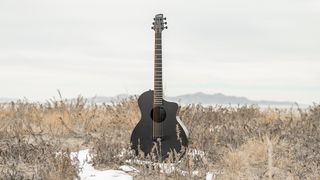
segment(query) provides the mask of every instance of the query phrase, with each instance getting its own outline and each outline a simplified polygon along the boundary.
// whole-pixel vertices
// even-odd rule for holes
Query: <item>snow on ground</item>
[[[140,171],[135,168],[127,165],[123,165],[118,168],[121,170],[97,170],[90,164],[91,160],[91,157],[89,153],[89,149],[85,149],[87,150],[81,150],[78,152],[73,152],[71,153],[71,157],[75,157],[79,160],[79,164],[81,169],[81,171],[79,175],[81,180],[133,180],[132,176],[126,173],[127,172],[138,172]],[[159,166],[161,168],[161,172],[166,173],[171,173],[175,168],[174,164],[169,163],[169,164],[160,163]],[[206,180],[214,180],[215,178],[215,173],[211,172],[208,172],[206,176]],[[205,155],[203,151],[196,150],[192,152],[193,157],[194,156],[198,155],[202,156]],[[196,176],[198,173],[197,171],[193,171],[192,174]],[[188,172],[183,171],[179,172],[182,174],[186,174]],[[141,163],[150,163],[152,162],[138,161]]]
[[[133,180],[133,177],[127,174],[126,172],[135,171],[135,169],[129,166],[124,166],[119,168],[123,170],[124,171],[118,170],[97,170],[90,164],[89,163],[91,160],[88,149],[84,150],[82,150],[78,152],[73,152],[71,155],[78,158],[81,169],[82,169],[79,175],[81,180]]]

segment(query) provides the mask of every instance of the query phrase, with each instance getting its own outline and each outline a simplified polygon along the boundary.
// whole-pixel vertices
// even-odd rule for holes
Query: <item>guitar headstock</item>
[[[157,14],[154,19],[153,26],[151,28],[155,30],[155,32],[159,32],[159,33],[163,31],[163,30],[169,28],[166,26],[167,22],[165,22],[166,18],[162,16],[164,15],[162,14]]]

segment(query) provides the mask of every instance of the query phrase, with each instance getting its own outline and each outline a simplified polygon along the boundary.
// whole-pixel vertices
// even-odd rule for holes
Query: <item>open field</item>
[[[13,103],[0,104],[0,179],[76,179],[81,169],[76,157],[69,156],[71,152],[89,148],[92,156],[92,163],[98,169],[117,169],[122,165],[129,165],[136,168],[140,172],[129,172],[136,179],[197,179],[204,179],[209,171],[215,179],[320,179],[320,105],[316,104],[306,109],[301,109],[297,106],[290,109],[261,109],[256,106],[248,106],[230,107],[191,105],[180,107],[179,115],[189,130],[190,134],[190,144],[187,155],[179,162],[170,164],[171,169],[165,169],[139,162],[128,149],[131,131],[139,120],[140,114],[135,97],[110,105],[103,104],[99,105],[87,103],[85,99],[79,97],[76,101],[70,102],[63,100],[50,100],[43,104],[20,101]]]

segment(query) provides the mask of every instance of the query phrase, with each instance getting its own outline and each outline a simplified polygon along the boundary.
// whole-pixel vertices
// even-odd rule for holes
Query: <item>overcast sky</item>
[[[179,0],[163,0],[159,1],[149,0],[53,0],[0,0],[0,97],[27,98],[33,100],[43,100],[58,96],[57,89],[61,91],[64,97],[75,97],[80,94],[86,97],[98,95],[112,96],[120,93],[139,94],[153,87],[153,40],[154,32],[150,29],[155,14],[162,13],[167,17],[168,30],[163,31],[163,53],[164,93],[169,96],[198,92],[203,92],[212,94],[220,92],[229,95],[244,96],[256,100],[288,100],[303,103],[320,102],[320,0],[270,0],[266,1],[254,0],[199,0],[195,1]]]

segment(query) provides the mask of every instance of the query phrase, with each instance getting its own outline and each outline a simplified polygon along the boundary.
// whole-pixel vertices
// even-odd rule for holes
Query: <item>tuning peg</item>
[[[152,19],[155,20],[155,18]]]
[[[166,20],[166,17],[164,17],[163,20]]]
[[[168,29],[168,26],[165,26],[165,29]]]
[[[152,24],[154,25],[156,23],[153,22]]]
[[[167,22],[164,22],[164,24],[167,24]]]
[[[154,29],[154,27],[151,27],[151,29]]]

